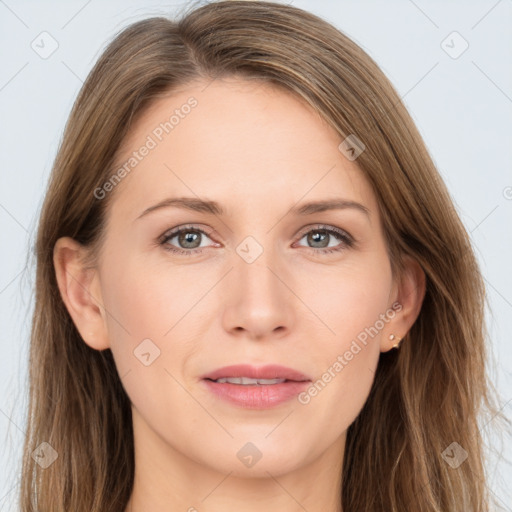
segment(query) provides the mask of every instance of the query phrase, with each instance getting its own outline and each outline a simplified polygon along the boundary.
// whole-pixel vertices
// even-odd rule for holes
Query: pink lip
[[[221,368],[202,376],[202,380],[210,391],[219,397],[237,406],[252,409],[265,409],[279,405],[291,399],[307,388],[311,381],[309,377],[293,369],[278,365],[269,365],[261,367],[256,367],[249,365],[234,365]],[[287,379],[284,383],[266,385],[245,385],[213,382],[217,379],[230,377],[247,377],[255,379]]]
[[[233,365],[220,368],[202,376],[201,379],[207,379],[216,380],[220,378],[239,377],[247,377],[255,379],[284,379],[292,381],[311,381],[310,377],[290,368],[279,365],[268,365],[260,367],[251,366],[247,364],[241,365]]]

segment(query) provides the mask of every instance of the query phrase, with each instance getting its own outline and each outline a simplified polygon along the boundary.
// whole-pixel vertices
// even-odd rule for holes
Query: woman
[[[107,48],[85,82],[68,121],[46,195],[38,231],[36,303],[31,344],[31,394],[22,491],[22,510],[57,511],[225,510],[440,511],[488,511],[482,441],[477,422],[484,408],[495,411],[485,370],[484,285],[469,239],[415,126],[389,81],[360,47],[323,20],[291,6],[264,2],[220,1],[195,9],[176,22],[158,17],[139,22],[122,31]]]

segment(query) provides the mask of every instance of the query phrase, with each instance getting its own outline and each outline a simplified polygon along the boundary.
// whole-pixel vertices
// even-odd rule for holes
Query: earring
[[[393,334],[392,333],[389,337],[390,340],[396,340],[394,344],[393,343],[393,348],[394,348],[398,349],[401,339],[402,338],[397,337]]]

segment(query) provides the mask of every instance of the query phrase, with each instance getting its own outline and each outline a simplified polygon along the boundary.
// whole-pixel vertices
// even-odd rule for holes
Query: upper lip
[[[310,381],[311,379],[307,376],[296,370],[280,365],[268,365],[257,367],[247,364],[241,364],[222,367],[200,377],[204,379],[216,380],[221,378],[240,377],[246,377],[254,379],[284,379],[292,381]]]

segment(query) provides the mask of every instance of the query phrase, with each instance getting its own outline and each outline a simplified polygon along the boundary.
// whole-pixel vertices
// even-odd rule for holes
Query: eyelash
[[[300,246],[312,250],[315,255],[319,253],[325,255],[329,253],[339,252],[348,248],[352,248],[355,244],[354,239],[344,231],[332,226],[319,225],[306,231],[301,234],[299,240],[311,232],[324,232],[334,236],[341,240],[342,244],[336,248],[330,248],[318,249],[311,247]],[[159,245],[163,246],[164,250],[177,254],[190,256],[201,253],[204,248],[188,249],[182,249],[169,245],[168,242],[173,238],[183,232],[196,231],[201,233],[209,237],[210,235],[205,231],[199,228],[192,226],[185,226],[163,235],[159,239]]]

